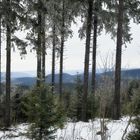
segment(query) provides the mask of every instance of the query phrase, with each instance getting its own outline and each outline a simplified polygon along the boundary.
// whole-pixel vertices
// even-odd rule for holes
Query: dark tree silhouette
[[[123,10],[124,0],[119,0],[118,11],[118,20],[117,35],[117,39],[116,54],[116,58],[115,73],[115,90],[113,102],[113,119],[117,119],[116,120],[120,118],[120,97],[121,81],[121,66],[122,50],[122,45],[123,29]]]
[[[86,35],[86,42],[85,51],[85,55],[84,70],[84,81],[83,88],[82,107],[82,121],[87,121],[87,114],[86,116],[87,110],[87,104],[88,88],[88,84],[89,68],[89,62],[90,46],[91,31],[92,27],[92,18],[93,6],[93,2],[92,0],[88,0],[88,11],[87,20]]]

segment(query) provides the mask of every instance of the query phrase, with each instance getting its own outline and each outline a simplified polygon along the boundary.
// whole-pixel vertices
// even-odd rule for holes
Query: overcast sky
[[[73,32],[73,38],[69,39],[68,40],[65,44],[64,61],[64,72],[79,72],[83,71],[84,65],[84,58],[85,44],[85,40],[81,41],[78,37],[78,33],[79,25],[72,25]],[[126,69],[136,68],[140,68],[140,25],[131,24],[131,31],[133,39],[132,43],[127,45],[128,46],[127,48],[123,47],[122,60],[122,68],[128,68]],[[110,39],[110,36],[104,33],[102,33],[102,35],[98,37],[98,41],[97,58],[97,67],[98,69],[103,68],[104,60],[106,60],[107,56],[108,56],[107,62],[108,67],[114,63],[115,61],[115,53],[115,49],[116,45],[114,41]],[[12,71],[17,72],[17,71],[21,72],[30,71],[36,71],[36,53],[34,52],[30,53],[28,50],[28,53],[22,61],[18,51],[14,51],[16,52],[12,52]],[[50,73],[51,67],[51,53],[50,49],[47,49],[46,65],[46,69],[47,73]],[[5,50],[4,48],[2,54],[2,71],[5,71]],[[59,70],[59,60],[57,60],[56,72],[57,71]],[[23,32],[22,34],[20,31],[19,36],[23,36]],[[3,48],[6,46],[3,43]]]

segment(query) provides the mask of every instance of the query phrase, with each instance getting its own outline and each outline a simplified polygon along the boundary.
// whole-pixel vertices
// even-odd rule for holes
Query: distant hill
[[[12,79],[12,83],[17,85],[21,85],[30,86],[34,85],[36,81],[36,78],[34,77],[21,77],[23,78],[18,78]]]
[[[128,70],[123,70],[121,71],[121,75],[122,79],[138,79],[139,81],[140,77],[140,69],[130,69]],[[107,72],[106,71],[106,75],[107,75],[112,77],[114,74],[114,70],[113,72],[111,71]],[[104,75],[104,73],[99,74],[102,75]]]
[[[14,79],[24,77],[32,77],[32,75],[28,73],[24,72],[12,72],[11,75],[11,79]],[[6,73],[4,72],[1,73],[2,81],[5,81]]]
[[[32,76],[25,73],[12,73],[12,83],[15,84],[24,85],[31,86],[35,84],[36,80],[36,78],[34,77],[30,77]],[[122,79],[138,79],[139,81],[140,77],[140,69],[131,69],[129,70],[122,70],[121,75],[122,75]],[[73,75],[65,73],[63,75],[63,82],[66,84],[73,84],[75,82],[77,75]],[[96,74],[97,79],[98,79],[105,74],[111,77],[114,75],[114,72],[113,72],[109,71],[111,72],[101,73]],[[46,81],[47,83],[51,83],[51,74],[50,74],[46,76]],[[55,81],[57,85],[59,82],[59,74],[56,74],[55,77]],[[91,73],[89,73],[89,80],[91,80]],[[83,79],[83,74],[80,74],[82,81]],[[2,74],[3,76],[3,73]]]
[[[36,78],[34,77],[22,77],[20,78],[16,78],[11,81],[15,84],[26,85],[27,85],[31,86],[35,84],[36,80]],[[77,75],[73,75],[75,76],[65,73],[63,75],[63,82],[66,83],[74,83],[76,76]],[[51,75],[47,75],[49,76],[46,76],[46,81],[47,83],[51,83]],[[56,74],[55,77],[55,82],[58,83],[59,83],[59,74]]]
[[[123,70],[121,74],[122,74],[122,78],[127,79],[140,79],[140,69],[134,69],[130,70]]]
[[[77,75],[69,75],[71,74],[64,73],[63,76],[63,82],[66,83],[74,83],[76,76]],[[51,82],[52,77],[50,73],[46,78],[46,80],[48,83],[52,83]],[[55,82],[58,83],[59,83],[59,74],[56,74],[55,77]]]
[[[2,72],[1,75],[1,80],[4,81],[5,79],[5,73]]]

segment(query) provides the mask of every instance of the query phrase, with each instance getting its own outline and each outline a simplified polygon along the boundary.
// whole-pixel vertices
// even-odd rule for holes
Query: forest
[[[122,69],[122,59],[123,47],[127,47],[127,43],[131,44],[132,38],[130,23],[140,24],[140,0],[0,0],[0,139],[3,140],[51,140],[112,140],[140,140],[140,77],[138,77],[140,71],[126,71]],[[73,37],[72,25],[81,22],[81,26],[78,30],[78,38],[85,41],[84,48],[83,73],[71,77],[65,73],[64,66],[66,42]],[[23,80],[23,84],[18,84],[12,80],[12,59],[14,46],[19,50],[19,55],[26,58],[30,49],[30,53],[35,52],[36,56],[36,76],[32,79],[18,79],[19,83]],[[104,32],[110,35],[111,39],[114,40],[116,49],[114,51],[115,59],[111,66],[105,59],[104,61],[102,74],[97,74],[97,58],[98,38]],[[6,52],[5,73],[5,80],[2,76],[2,63],[4,63],[2,52],[3,48]],[[46,65],[48,51],[51,52],[51,65]],[[51,68],[51,74],[47,77],[46,69]],[[18,33],[24,33],[26,37],[23,40]],[[56,67],[59,67],[59,72],[56,72]],[[109,58],[111,63],[113,59]],[[115,128],[111,127],[115,124]]]

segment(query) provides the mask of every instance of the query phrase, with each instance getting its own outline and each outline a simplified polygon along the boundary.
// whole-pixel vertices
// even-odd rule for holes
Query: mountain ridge
[[[22,85],[26,85],[30,86],[34,85],[36,81],[36,77],[34,77],[30,75],[25,72],[25,74],[23,71],[23,73],[17,73],[17,76],[16,73],[12,73],[12,82],[13,84]],[[140,69],[131,69],[127,70],[123,70],[121,71],[122,79],[140,79]],[[64,73],[63,76],[63,82],[66,83],[75,83],[77,76],[78,75],[67,74],[69,73]],[[106,72],[100,73],[96,73],[96,75],[97,79],[106,74],[108,76],[109,76],[113,77],[114,73],[114,71],[108,71]],[[46,81],[47,83],[51,83],[51,74],[50,74],[46,76]],[[55,82],[58,83],[59,83],[59,74],[55,74]],[[83,81],[83,73],[79,73],[81,74],[78,74],[81,78]],[[89,73],[89,78],[91,81],[91,73]],[[24,75],[22,76],[21,74],[22,74]]]

